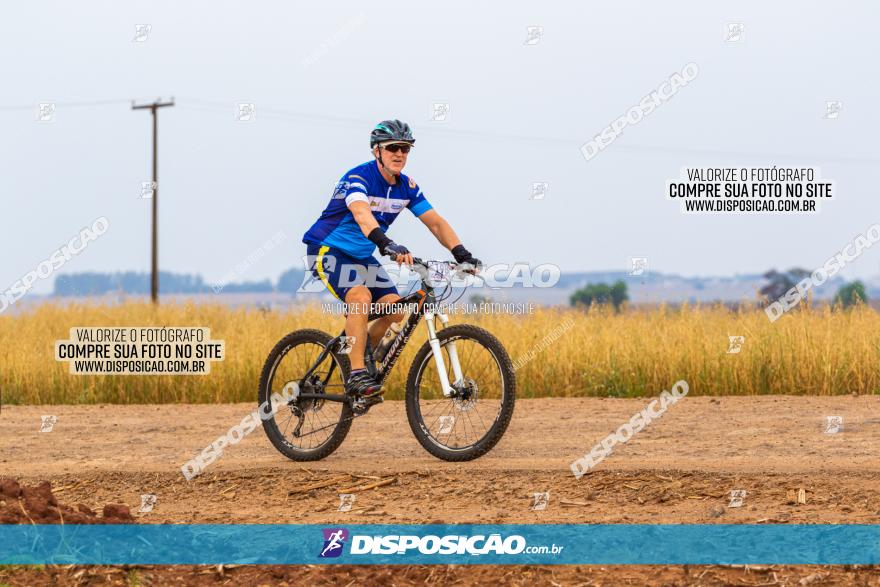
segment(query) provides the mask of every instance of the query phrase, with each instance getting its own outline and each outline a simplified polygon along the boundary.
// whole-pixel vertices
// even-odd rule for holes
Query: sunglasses
[[[399,151],[405,154],[409,153],[411,149],[411,145],[394,144],[383,147],[386,151],[392,153],[396,153]]]

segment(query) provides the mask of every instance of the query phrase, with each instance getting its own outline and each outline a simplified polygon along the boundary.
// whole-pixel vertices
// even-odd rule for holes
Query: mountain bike
[[[410,368],[406,384],[405,405],[410,428],[422,446],[433,456],[448,461],[468,461],[484,455],[498,443],[509,425],[514,409],[516,381],[512,362],[502,343],[489,332],[473,325],[449,325],[449,318],[439,305],[453,285],[451,279],[438,295],[434,290],[434,284],[462,269],[455,263],[446,261],[425,261],[414,257],[412,269],[420,276],[420,289],[394,302],[410,309],[403,319],[400,330],[377,367],[367,346],[365,365],[379,382],[384,383],[419,322],[424,317],[429,338],[417,352]],[[327,457],[341,445],[349,431],[353,420],[366,414],[372,406],[382,402],[382,397],[366,398],[347,394],[344,388],[350,373],[349,351],[351,342],[344,332],[334,337],[316,328],[293,331],[275,345],[265,362],[259,384],[259,403],[265,432],[276,449],[293,461],[315,461]],[[369,322],[391,313],[387,305],[368,315]]]

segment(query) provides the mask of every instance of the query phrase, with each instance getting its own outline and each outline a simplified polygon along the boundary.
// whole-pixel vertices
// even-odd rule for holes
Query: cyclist
[[[377,246],[381,255],[391,256],[399,264],[413,265],[412,255],[406,247],[391,240],[385,233],[402,210],[407,208],[424,223],[441,244],[449,249],[458,263],[468,263],[478,270],[482,264],[463,246],[449,223],[435,211],[414,180],[402,173],[415,140],[408,124],[397,119],[380,122],[371,132],[370,143],[373,159],[350,170],[342,176],[321,216],[304,235],[311,272],[338,299],[346,303],[346,335],[354,338],[350,356],[352,372],[345,389],[348,393],[371,397],[382,395],[382,387],[365,367],[365,340],[368,334],[373,349],[391,323],[402,320],[402,312],[376,319],[367,331],[369,303],[392,303],[400,299],[396,287],[373,254]]]

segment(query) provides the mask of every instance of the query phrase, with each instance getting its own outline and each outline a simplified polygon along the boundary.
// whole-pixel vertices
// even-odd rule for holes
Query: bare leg
[[[368,288],[364,286],[355,286],[346,294],[345,301],[348,306],[345,328],[346,335],[355,338],[349,358],[352,370],[365,368],[364,357],[367,330],[369,305],[371,300],[371,294]]]
[[[369,328],[369,335],[371,347],[375,349],[380,339],[384,335],[391,323],[400,321],[403,317],[403,313],[399,313],[380,318],[374,321]],[[400,299],[400,296],[396,294],[388,294],[377,300],[377,303],[392,303]]]

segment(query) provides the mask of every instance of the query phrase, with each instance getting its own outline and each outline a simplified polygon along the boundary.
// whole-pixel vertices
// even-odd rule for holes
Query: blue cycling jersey
[[[347,206],[353,202],[360,201],[368,203],[379,226],[385,232],[403,209],[407,208],[417,217],[433,208],[413,179],[401,173],[395,185],[388,183],[380,172],[377,161],[373,160],[358,166],[345,173],[337,184],[328,204],[319,218],[302,237],[305,244],[324,245],[339,249],[358,259],[362,259],[372,256],[376,246],[364,235]]]

